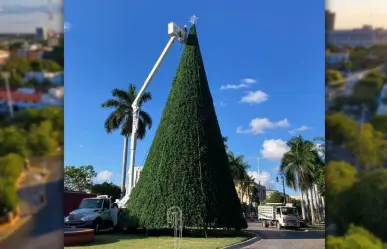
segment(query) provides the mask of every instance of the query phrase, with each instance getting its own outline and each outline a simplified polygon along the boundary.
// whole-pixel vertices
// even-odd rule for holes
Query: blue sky
[[[229,147],[237,154],[243,154],[251,165],[251,172],[257,172],[257,157],[261,157],[261,182],[269,183],[275,178],[280,157],[286,149],[282,143],[291,137],[289,131],[296,133],[298,128],[307,139],[324,134],[324,5],[324,1],[246,1],[242,4],[220,1],[199,1],[186,3],[179,1],[132,1],[116,0],[114,6],[107,1],[95,0],[91,6],[85,1],[65,1],[65,20],[72,23],[72,28],[65,36],[65,71],[66,87],[65,110],[65,165],[94,165],[101,178],[111,179],[115,183],[120,183],[123,139],[118,132],[110,135],[105,133],[103,124],[110,111],[101,109],[100,104],[110,97],[112,88],[127,88],[130,82],[140,87],[169,39],[166,25],[172,20],[183,27],[193,13],[199,17],[197,28],[208,79],[214,100],[218,118],[223,135],[229,137]],[[182,46],[175,43],[148,89],[153,95],[153,100],[142,107],[153,117],[154,125],[144,140],[138,143],[136,165],[143,165],[144,159],[152,141],[178,65]],[[223,89],[227,85],[237,89]],[[279,183],[271,186],[280,189]],[[308,10],[298,14],[301,9]]]

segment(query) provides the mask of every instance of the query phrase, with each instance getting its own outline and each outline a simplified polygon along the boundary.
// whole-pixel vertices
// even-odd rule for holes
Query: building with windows
[[[326,24],[325,28],[327,32],[328,31],[334,30],[335,22],[335,13],[328,10],[325,10],[325,26]]]
[[[340,30],[326,30],[327,39],[327,43],[341,47],[348,45],[354,47],[363,47],[367,48],[371,47],[375,45],[387,45],[387,30],[382,28],[374,28],[368,25],[365,25],[361,28],[356,29]]]

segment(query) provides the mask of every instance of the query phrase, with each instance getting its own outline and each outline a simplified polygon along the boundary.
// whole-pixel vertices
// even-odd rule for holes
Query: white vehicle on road
[[[106,195],[102,195],[95,198],[89,198],[83,199],[79,206],[79,208],[71,212],[64,220],[64,226],[67,228],[93,228],[96,234],[101,231],[112,231],[117,224],[118,214],[118,208],[117,204],[112,202],[111,198]]]
[[[279,229],[284,228],[291,228],[300,229],[300,218],[297,209],[291,205],[284,205],[280,203],[268,203],[258,207],[258,218],[262,223],[264,227],[274,226]]]

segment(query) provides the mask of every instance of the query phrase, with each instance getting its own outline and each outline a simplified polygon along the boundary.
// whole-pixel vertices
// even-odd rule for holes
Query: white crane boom
[[[132,126],[131,143],[130,160],[128,176],[129,177],[125,195],[118,203],[120,207],[124,207],[128,200],[129,200],[130,194],[134,185],[134,173],[135,155],[138,129],[138,125],[140,108],[139,103],[147,88],[171,47],[176,39],[178,38],[181,43],[185,42],[187,30],[185,26],[182,30],[174,23],[172,22],[168,24],[168,34],[171,36],[166,46],[159,57],[151,71],[145,81],[132,104],[133,120]]]

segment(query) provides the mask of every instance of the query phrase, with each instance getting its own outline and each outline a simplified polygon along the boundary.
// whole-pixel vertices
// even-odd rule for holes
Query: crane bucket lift
[[[130,160],[128,176],[129,177],[125,195],[118,203],[119,207],[125,207],[126,204],[130,197],[130,195],[134,185],[134,175],[135,155],[137,138],[139,114],[140,108],[139,103],[144,93],[164,59],[166,55],[172,46],[175,40],[178,39],[180,43],[185,43],[187,36],[187,29],[185,25],[182,29],[176,24],[171,21],[168,25],[168,34],[170,38],[166,46],[162,52],[148,76],[145,81],[138,94],[132,104],[133,117],[132,130],[131,141]]]

